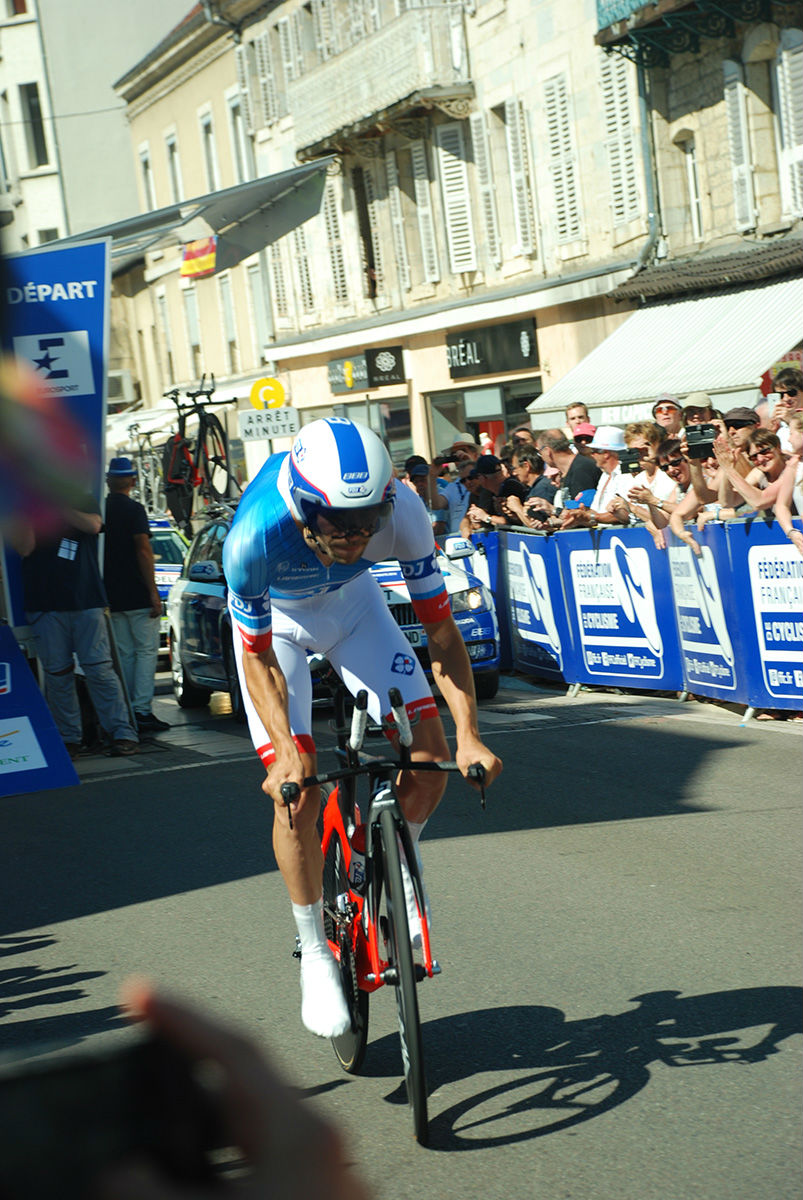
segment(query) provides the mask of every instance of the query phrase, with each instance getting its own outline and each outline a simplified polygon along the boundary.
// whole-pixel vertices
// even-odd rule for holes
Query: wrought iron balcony
[[[363,144],[366,148],[378,135],[426,109],[437,107],[453,115],[466,115],[473,92],[468,66],[462,6],[441,4],[410,9],[381,28],[287,85],[287,101],[294,123],[297,155],[303,160]]]
[[[668,66],[670,55],[685,52],[698,53],[701,38],[717,38],[733,35],[736,22],[747,23],[771,20],[772,0],[653,0],[597,0],[597,44],[623,54],[645,66]]]

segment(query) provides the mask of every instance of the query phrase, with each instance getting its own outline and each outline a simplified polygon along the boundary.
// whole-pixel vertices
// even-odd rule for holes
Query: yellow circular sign
[[[275,378],[261,378],[253,383],[250,393],[250,403],[257,409],[267,408],[272,409],[281,408],[285,402],[285,390],[281,382]]]

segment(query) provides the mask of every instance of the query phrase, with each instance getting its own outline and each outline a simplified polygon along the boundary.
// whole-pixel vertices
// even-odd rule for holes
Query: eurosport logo
[[[14,353],[30,362],[40,377],[46,381],[50,390],[58,395],[69,396],[95,395],[95,388],[89,343],[89,334],[87,330],[74,330],[13,337]]]
[[[0,662],[0,695],[6,695],[10,694],[12,689],[11,674],[11,664],[7,662]]]
[[[415,667],[415,657],[398,651],[394,656],[391,666],[391,672],[407,676],[412,675]]]

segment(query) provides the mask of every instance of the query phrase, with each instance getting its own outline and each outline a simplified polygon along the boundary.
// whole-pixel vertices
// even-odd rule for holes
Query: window
[[[278,318],[287,318],[289,314],[289,305],[281,248],[278,242],[270,245],[270,259],[274,310]]]
[[[293,232],[294,254],[301,307],[304,313],[312,313],[314,309],[314,297],[312,287],[306,239],[303,227],[299,226]]]
[[[419,230],[424,271],[424,277],[427,282],[439,282],[440,273],[431,200],[430,183],[425,144],[422,140],[412,141],[410,148],[412,162],[417,221]]]
[[[39,230],[37,234],[38,245],[42,245],[51,242],[59,238],[59,230],[55,227],[50,227],[48,228]]]
[[[186,327],[190,376],[200,378],[203,368],[200,325],[197,295],[195,288],[191,286],[183,291],[184,312]]]
[[[175,133],[169,133],[165,138],[168,177],[172,203],[178,203],[184,199],[184,194],[177,140]]]
[[[337,35],[337,20],[332,0],[312,0],[312,11],[313,27],[316,51],[319,61],[325,61],[334,55],[338,53]]]
[[[200,113],[199,120],[206,185],[209,192],[219,191],[220,183],[213,120],[210,112]]]
[[[560,74],[549,79],[545,86],[545,104],[550,162],[554,199],[556,243],[566,244],[577,240],[583,236],[583,225],[579,189],[578,162],[572,121],[570,92],[566,74]]]
[[[333,185],[329,183],[326,187],[324,198],[324,217],[333,282],[335,300],[339,303],[344,303],[348,301],[348,291],[337,201]]]
[[[238,94],[229,98],[227,104],[228,108],[234,175],[237,183],[244,183],[252,177],[250,166],[251,158],[251,145],[244,121],[240,95]]]
[[[481,211],[488,257],[495,267],[500,267],[502,260],[502,250],[490,146],[484,114],[480,111],[471,115],[470,124],[477,185],[479,191]]]
[[[703,234],[702,208],[695,140],[692,135],[676,139],[676,143],[684,156],[684,160],[691,230],[693,240],[702,240]]]
[[[436,126],[435,138],[438,151],[437,158],[446,227],[447,244],[451,271],[455,274],[477,270],[476,248],[470,200],[463,124],[458,121]]]
[[[513,207],[518,253],[522,255],[533,254],[536,248],[534,208],[530,179],[530,160],[526,116],[522,102],[514,96],[504,103],[505,134],[512,191]]]
[[[789,28],[782,31],[774,72],[775,106],[779,148],[779,167],[783,213],[798,216],[803,212],[803,30]]]
[[[155,188],[149,147],[145,142],[139,149],[140,176],[142,185],[143,201],[146,210],[154,210],[156,206]]]
[[[735,225],[740,230],[754,228],[756,221],[756,216],[752,166],[747,119],[746,95],[744,85],[742,64],[732,60],[725,60],[723,64],[724,92],[733,192]]]
[[[164,292],[160,292],[155,295],[158,318],[165,354],[165,362],[167,383],[171,386],[175,384],[176,379],[172,340],[166,296]]]
[[[247,267],[247,275],[251,299],[254,322],[254,338],[255,358],[256,362],[262,364],[269,360],[268,347],[271,341],[271,329],[268,313],[268,296],[262,270],[258,263],[253,263]]]
[[[277,23],[280,51],[285,81],[289,82],[298,79],[303,73],[302,30],[300,13],[297,11],[290,16],[281,18]]]
[[[631,63],[621,55],[611,54],[603,58],[601,65],[601,77],[613,227],[622,227],[640,216],[638,177],[638,156],[631,119]]]
[[[253,107],[251,95],[250,76],[249,47],[244,43],[238,43],[235,47],[235,58],[241,115],[245,133],[249,136],[254,130]]]
[[[371,300],[384,292],[384,279],[378,223],[378,205],[373,178],[369,170],[355,167],[352,172],[352,183],[362,251],[364,278],[364,295]]]
[[[15,16],[27,14],[27,0],[4,0],[4,15],[10,18]]]
[[[24,124],[25,138],[29,168],[34,169],[48,164],[49,158],[38,86],[35,82],[20,85],[19,90],[22,119]]]
[[[395,152],[391,151],[386,156],[387,184],[393,239],[393,243],[399,284],[402,290],[409,291],[411,287],[410,265],[405,234],[404,215],[397,157]]]
[[[271,44],[271,31],[267,30],[256,38],[254,43],[256,55],[257,74],[259,82],[259,93],[262,121],[263,125],[268,126],[274,123],[280,115],[279,91],[275,68],[273,50]]]
[[[221,275],[218,281],[219,292],[228,374],[236,374],[240,368],[234,306],[230,276],[226,275]]]

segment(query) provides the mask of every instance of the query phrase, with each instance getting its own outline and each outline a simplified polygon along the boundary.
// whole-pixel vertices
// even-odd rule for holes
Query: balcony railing
[[[597,44],[623,53],[646,66],[668,66],[672,54],[699,52],[701,38],[716,39],[733,35],[736,22],[752,23],[771,19],[772,0],[596,0],[598,32],[595,39]]]
[[[380,118],[389,114],[401,118],[412,109],[463,100],[472,94],[461,7],[442,5],[410,9],[379,30],[290,83],[287,90],[288,105],[294,121],[297,153],[306,158],[334,149],[352,136],[370,133]]]

